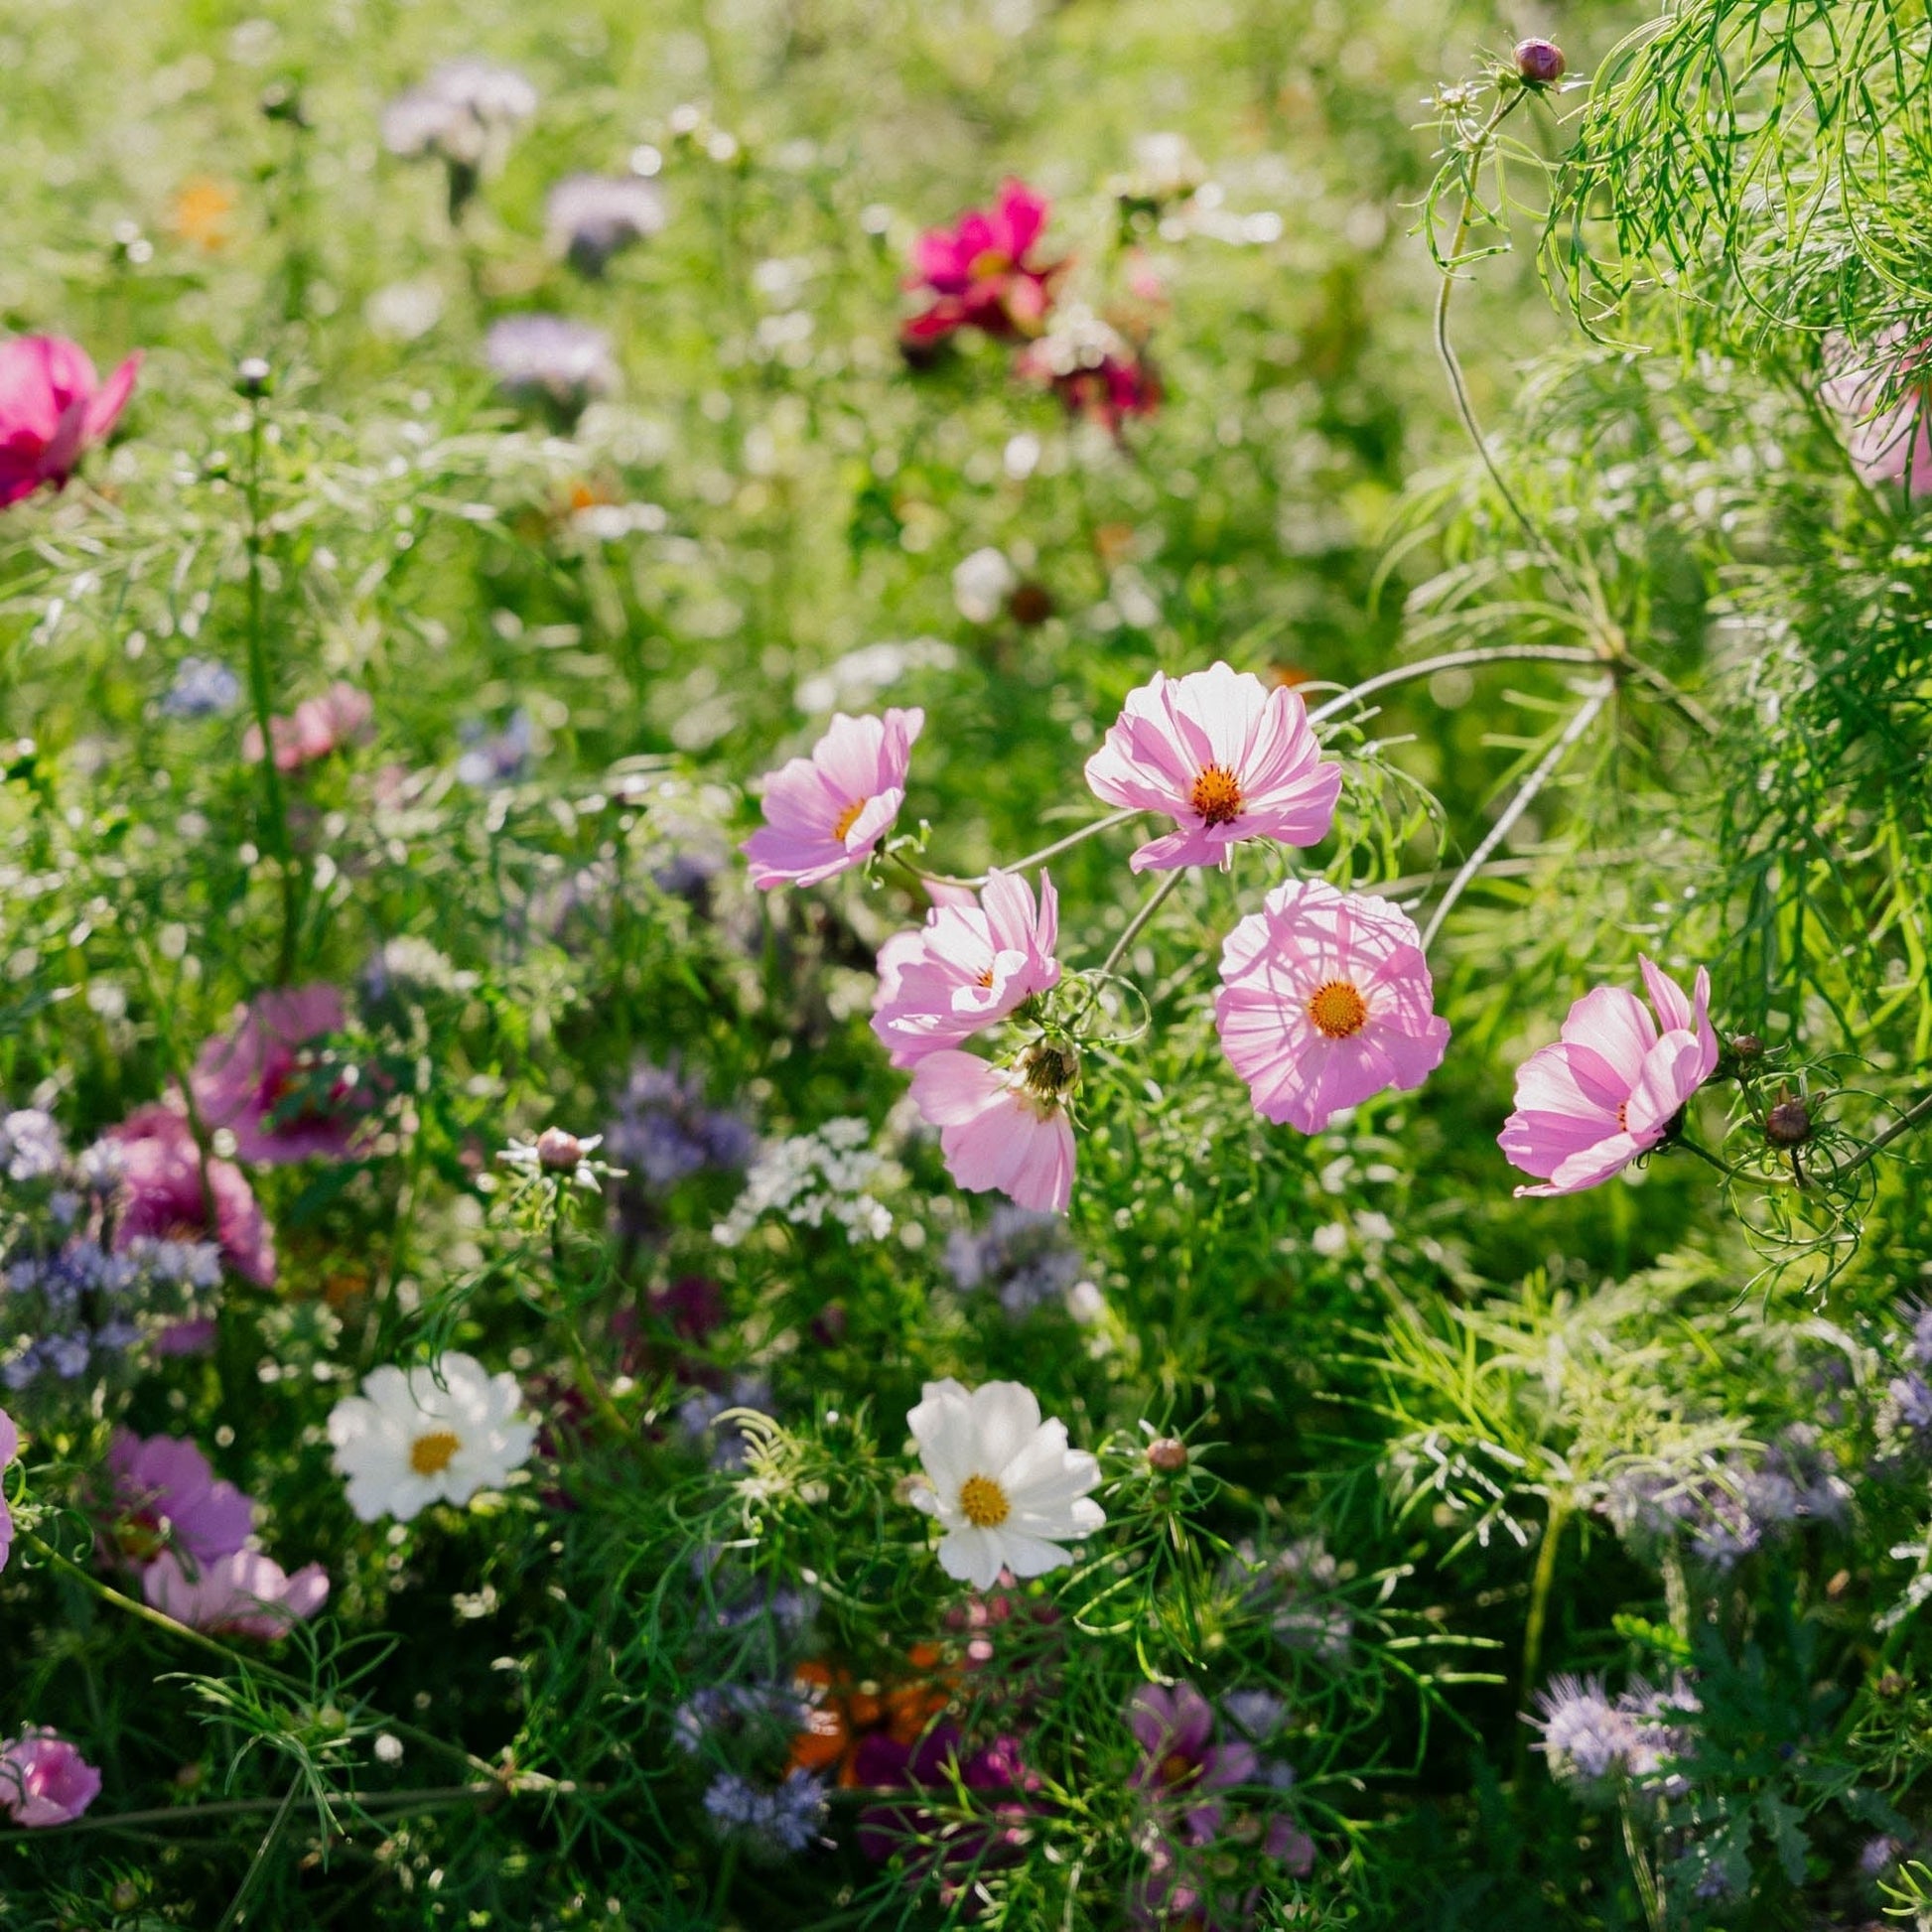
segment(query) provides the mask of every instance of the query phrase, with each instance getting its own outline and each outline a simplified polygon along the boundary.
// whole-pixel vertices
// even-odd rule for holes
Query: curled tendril
[[[1073,982],[1085,992],[1084,1006],[1076,1012],[1075,1023],[1081,1030],[1072,1035],[1078,1043],[1087,1043],[1116,1048],[1136,1041],[1151,1030],[1152,1010],[1147,997],[1136,981],[1118,973],[1091,969],[1073,976]],[[1092,1025],[1093,1020],[1106,1018],[1101,1005],[1103,992],[1114,989],[1138,1009],[1139,1016],[1126,1031],[1107,1031]]]

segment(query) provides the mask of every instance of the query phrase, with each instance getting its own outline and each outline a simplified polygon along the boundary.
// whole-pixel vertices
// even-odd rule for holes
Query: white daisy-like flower
[[[945,1573],[982,1590],[994,1587],[1004,1566],[1021,1579],[1041,1575],[1072,1561],[1062,1542],[1082,1539],[1105,1525],[1105,1513],[1087,1494],[1101,1482],[1100,1467],[1092,1454],[1069,1449],[1065,1425],[1056,1419],[1042,1422],[1038,1401],[1022,1383],[993,1382],[971,1391],[949,1378],[924,1385],[922,1401],[907,1416],[928,1481],[913,1488],[908,1499],[944,1528],[936,1553]]]
[[[362,1395],[343,1399],[330,1414],[329,1429],[337,1470],[347,1478],[347,1501],[359,1520],[371,1523],[387,1515],[406,1522],[435,1500],[463,1506],[482,1489],[499,1486],[530,1455],[537,1425],[516,1415],[521,1392],[513,1374],[492,1375],[467,1353],[451,1353],[406,1372],[383,1365],[364,1378]]]

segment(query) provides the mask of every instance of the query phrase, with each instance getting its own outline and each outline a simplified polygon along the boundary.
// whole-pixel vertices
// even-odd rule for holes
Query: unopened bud
[[[1771,1107],[1765,1118],[1765,1135],[1773,1146],[1786,1149],[1800,1147],[1812,1137],[1812,1121],[1804,1099],[1794,1096],[1786,1096]]]
[[[1178,1474],[1187,1468],[1189,1459],[1186,1445],[1177,1438],[1164,1437],[1150,1443],[1145,1452],[1150,1467],[1158,1473],[1166,1475]]]
[[[547,1172],[572,1172],[584,1158],[584,1148],[577,1137],[560,1128],[550,1126],[538,1136],[535,1146],[540,1166]]]
[[[270,364],[259,356],[248,356],[238,362],[235,373],[235,386],[242,395],[252,398],[260,397],[268,391],[271,378]]]
[[[1556,44],[1546,39],[1532,38],[1518,43],[1514,50],[1514,60],[1518,73],[1524,81],[1537,86],[1551,85],[1560,79],[1566,70],[1567,64],[1564,54]]]
[[[1739,1034],[1728,1038],[1727,1044],[1731,1057],[1740,1062],[1750,1062],[1762,1057],[1766,1049],[1764,1041],[1758,1035],[1751,1034]]]

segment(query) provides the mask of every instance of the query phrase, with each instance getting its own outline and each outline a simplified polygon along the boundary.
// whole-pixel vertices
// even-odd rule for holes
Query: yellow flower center
[[[976,280],[990,279],[1008,273],[1014,265],[1011,257],[999,248],[988,248],[972,259],[968,266],[969,277]]]
[[[870,800],[860,799],[848,805],[841,813],[835,822],[831,832],[834,841],[843,844],[852,827],[858,821]]]
[[[1350,982],[1336,980],[1321,985],[1308,1001],[1307,1011],[1314,1027],[1323,1035],[1332,1039],[1344,1038],[1359,1033],[1368,1018],[1367,1004],[1359,990]]]
[[[1010,1506],[1006,1494],[998,1482],[988,1477],[976,1474],[967,1478],[959,1492],[959,1508],[974,1527],[985,1529],[997,1527],[1009,1518]]]
[[[1211,827],[1231,823],[1240,816],[1245,804],[1236,775],[1221,764],[1206,766],[1197,776],[1190,792],[1190,803],[1206,825]]]
[[[417,1438],[410,1450],[410,1463],[415,1473],[426,1477],[439,1474],[447,1468],[461,1448],[461,1440],[456,1434],[446,1431],[435,1431]]]

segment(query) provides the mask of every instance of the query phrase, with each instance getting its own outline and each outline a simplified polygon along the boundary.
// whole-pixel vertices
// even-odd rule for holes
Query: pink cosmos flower
[[[271,1642],[287,1635],[297,1621],[311,1617],[328,1598],[331,1582],[321,1566],[312,1563],[290,1576],[267,1556],[244,1549],[190,1570],[173,1551],[163,1551],[143,1571],[143,1592],[149,1604],[177,1621],[207,1632],[245,1636]]]
[[[343,995],[332,985],[320,984],[265,991],[235,1011],[230,1032],[204,1044],[190,1079],[198,1108],[209,1129],[228,1128],[234,1135],[240,1160],[276,1165],[314,1159],[341,1160],[347,1155],[354,1124],[353,1090],[339,1084],[325,1097],[307,1099],[291,1111],[305,1051],[345,1027]]]
[[[1577,1191],[1604,1181],[1662,1141],[1686,1103],[1716,1068],[1720,1048],[1709,1018],[1710,975],[1700,966],[1692,999],[1647,957],[1639,961],[1658,1023],[1636,997],[1622,988],[1598,987],[1572,1005],[1556,1042],[1538,1050],[1517,1070],[1516,1105],[1498,1140],[1510,1164],[1545,1182],[1516,1188],[1517,1195],[1551,1195]]]
[[[965,210],[952,229],[938,228],[923,233],[915,247],[909,289],[932,292],[933,304],[903,326],[903,341],[912,347],[932,345],[963,327],[973,326],[1000,340],[1036,335],[1051,304],[1051,284],[1065,264],[1036,262],[1032,254],[1046,224],[1049,204],[1016,180],[1007,180],[992,210]]]
[[[121,1554],[137,1565],[148,1562],[167,1548],[181,1553],[202,1570],[242,1550],[253,1527],[254,1504],[230,1483],[215,1478],[204,1454],[192,1441],[163,1437],[141,1439],[123,1428],[111,1440],[106,1463],[113,1484],[109,1504],[114,1513],[112,1532]]]
[[[64,488],[84,450],[105,438],[121,414],[134,385],[141,358],[138,353],[125,360],[102,385],[86,352],[67,338],[19,337],[0,345],[0,505],[10,505],[45,485]]]
[[[1061,971],[1053,956],[1057,932],[1057,902],[1051,881],[1042,873],[1037,907],[1031,888],[1018,876],[995,872],[975,902],[934,905],[922,929],[895,934],[881,949],[872,1029],[889,1048],[893,1066],[907,1068],[935,1049],[952,1046],[1014,1012],[1028,998],[1057,985]]]
[[[1322,1130],[1336,1113],[1386,1089],[1414,1090],[1442,1062],[1450,1031],[1433,1012],[1433,984],[1414,922],[1387,900],[1371,895],[1345,894],[1321,881],[1296,879],[1268,894],[1261,910],[1242,919],[1224,942],[1215,1022],[1224,1049],[1264,1118],[1312,1134]]]
[[[17,1428],[5,1411],[0,1410],[0,1483],[4,1483],[4,1468],[17,1457],[19,1449],[19,1437]],[[0,1488],[0,1572],[6,1568],[13,1538],[13,1525],[3,1488]]]
[[[752,863],[753,884],[766,890],[787,884],[815,886],[863,863],[895,821],[902,803],[911,746],[924,726],[922,709],[888,709],[883,717],[836,715],[808,758],[794,759],[766,778],[762,801],[766,823],[740,847]]]
[[[72,1822],[86,1811],[101,1789],[101,1773],[83,1760],[77,1748],[49,1728],[32,1726],[0,1748],[0,1807],[21,1827],[32,1829],[55,1827]]]
[[[1878,408],[1891,370],[1882,365],[1887,362],[1915,371],[1926,359],[1928,344],[1902,354],[1903,329],[1896,326],[1880,335],[1874,346],[1879,361],[1856,366],[1857,350],[1842,337],[1827,343],[1826,365],[1830,373],[1820,390],[1821,398],[1841,421],[1853,467],[1866,483],[1875,488],[1904,483],[1913,497],[1932,489],[1932,391],[1924,381],[1907,382],[1899,399],[1887,408]]]
[[[1059,1060],[1057,1049],[1037,1046],[1020,1068],[1003,1068],[951,1047],[925,1054],[912,1069],[911,1095],[924,1120],[940,1129],[943,1158],[954,1182],[972,1191],[998,1190],[1025,1207],[1060,1214],[1068,1206],[1075,1162],[1074,1136],[1061,1099],[1066,1074],[1043,1062]]]
[[[1322,759],[1300,695],[1220,663],[1173,681],[1161,673],[1128,695],[1122,714],[1086,766],[1088,784],[1101,799],[1119,806],[1172,815],[1179,829],[1141,847],[1129,861],[1134,871],[1231,863],[1231,847],[1257,835],[1304,847],[1317,843],[1329,829],[1342,777],[1338,765]]]
[[[200,1153],[187,1122],[167,1106],[152,1104],[138,1110],[108,1134],[120,1158],[120,1206],[113,1245],[123,1251],[136,1239],[216,1240],[228,1265],[247,1280],[265,1288],[276,1280],[276,1258],[272,1230],[243,1173],[229,1161],[208,1160],[205,1195]],[[158,1343],[164,1353],[186,1352],[169,1330]],[[208,1197],[212,1196],[215,1224],[211,1230],[207,1218]]]
[[[290,718],[274,717],[269,721],[277,769],[290,773],[365,737],[373,716],[373,703],[368,694],[340,679],[323,696],[302,701]],[[243,758],[251,762],[259,760],[264,753],[259,725],[249,725],[243,740]]]
[[[1125,1722],[1145,1753],[1130,1782],[1150,1802],[1180,1806],[1182,1835],[1192,1845],[1206,1845],[1218,1835],[1226,1808],[1216,1793],[1255,1781],[1259,1773],[1260,1757],[1253,1745],[1241,1739],[1212,1743],[1216,1721],[1210,1703],[1192,1684],[1181,1682],[1171,1691],[1158,1685],[1144,1686],[1129,1699]]]

